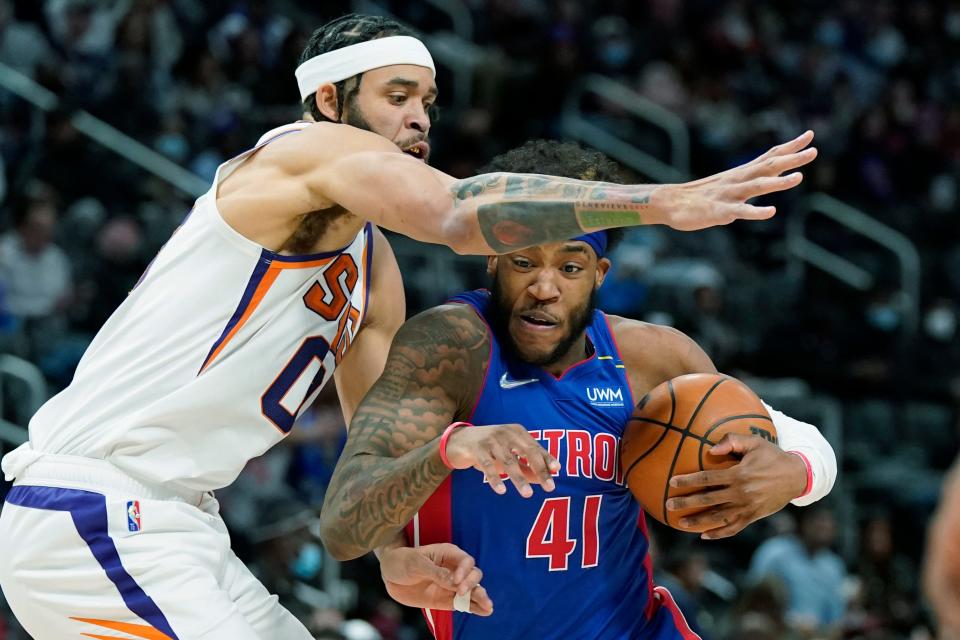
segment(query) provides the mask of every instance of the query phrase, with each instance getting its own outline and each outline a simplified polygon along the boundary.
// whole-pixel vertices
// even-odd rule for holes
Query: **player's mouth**
[[[559,319],[541,310],[531,310],[518,313],[518,318],[523,328],[529,331],[543,332],[552,330],[556,328],[561,324]]]
[[[429,142],[421,141],[402,149],[403,153],[404,153],[424,162],[426,162],[429,156],[430,148]]]

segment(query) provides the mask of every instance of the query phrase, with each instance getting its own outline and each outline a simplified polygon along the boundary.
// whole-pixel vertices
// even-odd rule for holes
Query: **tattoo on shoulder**
[[[321,517],[344,523],[339,526],[334,544],[358,554],[382,544],[407,523],[419,507],[450,473],[430,446],[426,446],[437,438],[454,417],[462,417],[471,409],[483,380],[489,358],[489,338],[484,324],[470,308],[450,305],[425,312],[408,321],[396,336],[383,374],[360,405],[351,424],[349,439],[327,491]]]
[[[485,325],[473,311],[464,305],[450,305],[426,311],[407,322],[396,335],[383,373],[358,410],[351,425],[352,434],[370,440],[366,443],[385,455],[396,455],[433,440],[450,422],[450,417],[462,417],[469,414],[482,384],[489,358],[489,338]]]

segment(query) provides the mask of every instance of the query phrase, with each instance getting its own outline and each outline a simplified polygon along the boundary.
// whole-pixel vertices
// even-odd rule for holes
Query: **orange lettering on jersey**
[[[347,304],[359,278],[358,268],[352,256],[345,253],[339,255],[335,261],[322,273],[326,288],[318,281],[308,290],[303,299],[307,307],[328,321],[337,320]]]
[[[352,337],[359,328],[360,311],[351,305],[349,311],[341,316],[340,322],[338,326],[338,331],[332,344],[335,356],[335,361],[337,365],[346,353],[352,341]]]

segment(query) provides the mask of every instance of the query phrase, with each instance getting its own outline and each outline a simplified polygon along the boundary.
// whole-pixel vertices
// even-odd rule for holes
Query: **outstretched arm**
[[[495,173],[457,180],[401,152],[392,141],[370,132],[344,125],[316,123],[267,144],[218,185],[217,204],[228,223],[248,237],[268,247],[281,247],[305,215],[325,214],[341,208],[378,225],[422,241],[447,245],[459,253],[486,255],[509,252],[541,243],[563,241],[592,230],[648,224],[665,224],[684,231],[731,223],[738,219],[767,219],[775,213],[774,207],[748,204],[749,199],[797,186],[803,177],[796,170],[816,158],[816,149],[808,147],[813,137],[812,131],[771,149],[751,162],[704,179],[677,185],[621,185],[528,174]]]
[[[563,241],[590,230],[662,223],[681,230],[693,230],[730,223],[738,219],[767,219],[775,213],[774,207],[759,207],[746,203],[751,198],[796,187],[803,179],[799,171],[780,176],[814,160],[817,150],[808,147],[814,135],[809,131],[794,140],[773,148],[750,163],[708,178],[679,185],[621,185],[528,174],[495,173],[455,180],[401,154],[357,154],[344,156],[324,174],[322,192],[351,211],[373,216],[380,225],[421,240],[446,244],[459,253],[488,255],[506,253],[542,243]]]

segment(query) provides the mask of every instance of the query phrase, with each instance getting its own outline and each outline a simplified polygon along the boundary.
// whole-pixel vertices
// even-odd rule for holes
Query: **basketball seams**
[[[662,433],[656,442],[634,460],[624,475],[624,479],[627,479],[632,471],[638,463],[651,453],[656,450],[671,431],[681,431],[673,425],[665,424],[661,424],[664,428]]]
[[[666,508],[666,503],[669,498],[670,488],[669,479],[673,477],[674,470],[677,462],[682,451],[685,439],[695,420],[700,411],[708,399],[719,386],[729,378],[722,378],[714,383],[712,387],[704,394],[697,406],[694,410],[685,428],[680,437],[681,438],[676,448],[674,456],[667,474],[667,481],[665,484],[664,494],[661,506],[662,521],[669,524]],[[672,383],[670,386],[671,397],[673,397]]]
[[[641,422],[663,427],[663,431],[659,438],[645,451],[635,458],[628,467],[623,477],[626,481],[633,470],[640,462],[657,449],[670,432],[675,432],[681,434],[681,443],[677,446],[682,446],[685,432],[686,437],[700,441],[701,451],[704,444],[709,442],[706,437],[689,432],[690,425],[685,429],[671,423],[675,417],[677,404],[675,390],[672,381],[668,380],[667,387],[671,402],[671,408],[669,422],[664,422],[648,418],[633,416],[627,422]]]
[[[637,457],[630,465],[624,475],[624,479],[626,480],[636,465],[652,452],[656,450],[671,430],[682,434],[683,430],[672,424],[676,411],[677,402],[672,380],[666,381],[668,391],[671,401],[671,406],[670,415],[666,423],[650,419],[640,418],[633,416],[628,421],[646,422],[664,427],[664,430],[660,437],[644,452]]]
[[[684,432],[684,428],[672,424],[649,418],[645,418],[633,416],[627,422],[635,422],[646,423],[657,426],[662,427],[667,430],[682,433]],[[686,437],[699,440],[705,440],[705,437],[694,433],[688,433]],[[646,455],[646,451],[643,455]]]
[[[729,416],[719,420],[706,429],[702,437],[698,457],[700,470],[703,471],[703,450],[705,444],[715,445],[716,443],[709,440],[710,434],[717,428],[733,420],[746,419],[757,419],[770,421],[772,424],[772,420],[768,415],[754,414],[743,414],[741,415]]]

